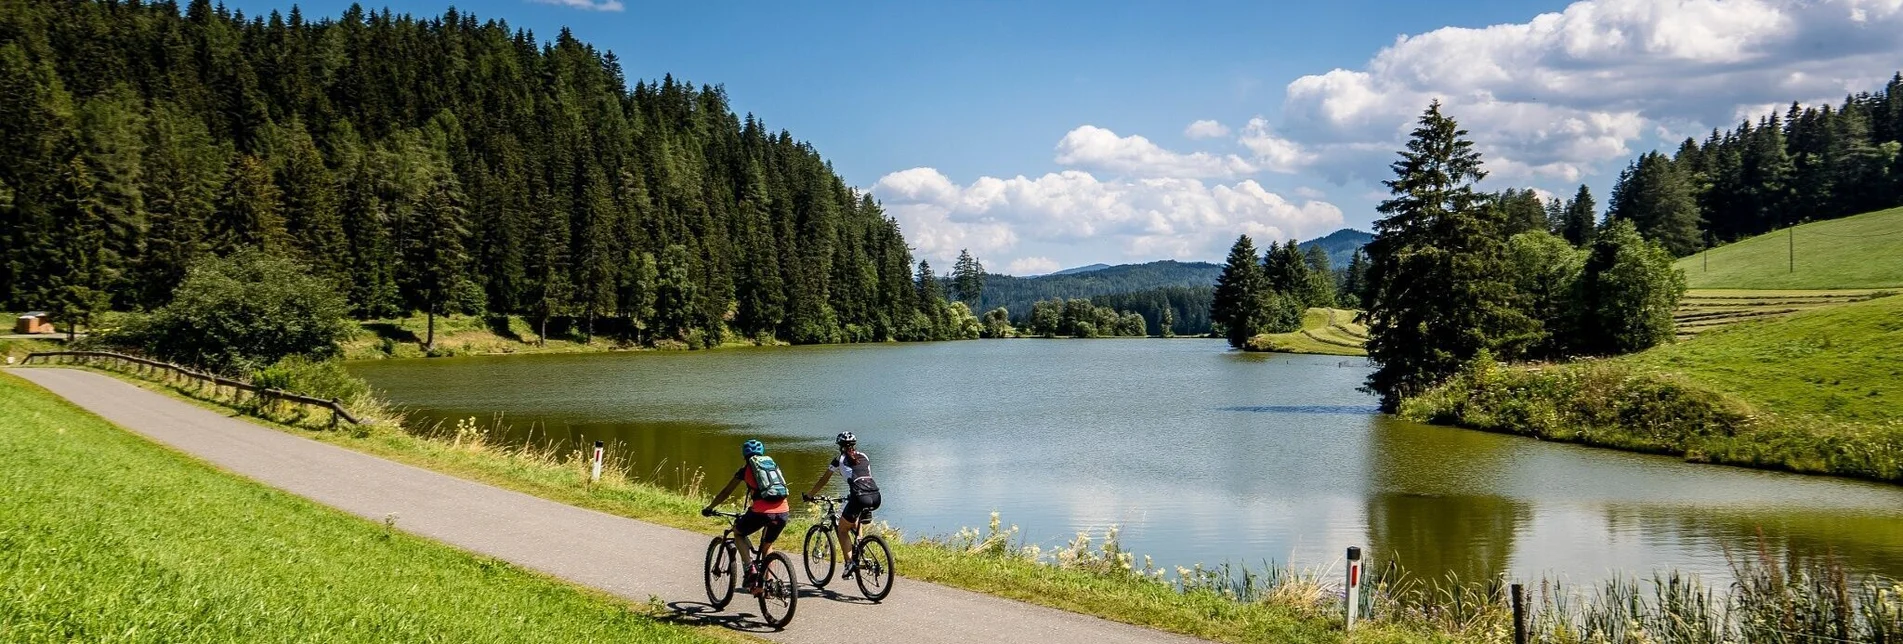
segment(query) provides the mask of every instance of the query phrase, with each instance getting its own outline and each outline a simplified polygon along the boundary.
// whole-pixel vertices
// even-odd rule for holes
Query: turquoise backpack
[[[785,483],[783,474],[770,456],[760,455],[747,458],[748,466],[751,470],[756,487],[752,495],[755,500],[778,501],[788,498],[789,490]]]

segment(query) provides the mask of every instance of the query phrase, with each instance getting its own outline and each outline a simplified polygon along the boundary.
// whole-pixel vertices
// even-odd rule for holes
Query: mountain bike
[[[861,536],[864,526],[864,517],[859,517],[858,527],[852,532],[853,548],[845,562],[844,577],[853,577],[866,600],[880,602],[890,593],[895,577],[894,561],[889,547],[884,539],[877,534]],[[822,589],[831,580],[836,568],[838,507],[840,499],[818,496],[813,498],[813,502],[822,504],[825,510],[822,520],[807,531],[803,544],[803,564],[811,584]]]
[[[763,619],[773,628],[782,629],[792,620],[798,597],[798,583],[789,557],[780,551],[762,558],[756,548],[754,560],[760,573],[757,596]],[[724,609],[732,599],[741,573],[732,523],[740,518],[742,514],[716,511],[714,515],[728,520],[729,528],[709,543],[705,561],[704,580],[709,604],[716,610]]]

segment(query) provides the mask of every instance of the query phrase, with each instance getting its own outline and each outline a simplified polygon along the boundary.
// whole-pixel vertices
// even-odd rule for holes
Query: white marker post
[[[595,441],[594,446],[591,482],[598,482],[601,474],[603,455],[603,441]]]
[[[1359,605],[1359,588],[1361,580],[1362,564],[1362,556],[1361,549],[1357,546],[1347,547],[1347,577],[1346,598],[1347,602],[1346,623],[1346,628],[1352,630],[1358,615]]]

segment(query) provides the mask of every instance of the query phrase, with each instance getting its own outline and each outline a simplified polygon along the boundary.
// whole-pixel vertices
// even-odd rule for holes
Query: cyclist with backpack
[[[733,524],[740,562],[747,572],[745,586],[750,593],[758,593],[758,572],[755,568],[749,536],[756,532],[761,532],[761,559],[771,555],[773,545],[785,526],[790,510],[788,499],[789,493],[784,476],[773,459],[765,454],[765,446],[761,441],[749,439],[742,446],[743,464],[728,484],[702,512],[703,516],[714,517],[714,508],[726,500],[736,487],[745,483],[751,500],[747,511]]]
[[[879,488],[873,478],[868,456],[856,449],[856,437],[853,432],[848,431],[837,434],[835,441],[840,453],[829,464],[828,468],[810,491],[801,497],[811,503],[826,486],[835,473],[846,479],[848,492],[837,526],[838,543],[845,544],[849,551],[854,541],[850,538],[862,521],[869,520],[872,512],[880,507],[881,499]],[[846,576],[852,575],[852,566],[848,565]]]

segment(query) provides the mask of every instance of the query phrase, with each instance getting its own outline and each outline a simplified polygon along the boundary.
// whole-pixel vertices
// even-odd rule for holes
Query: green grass
[[[5,363],[5,358],[10,357],[14,359],[16,363],[22,360],[29,354],[34,352],[57,351],[65,348],[63,341],[49,338],[43,339],[37,338],[33,339],[0,339],[0,363]]]
[[[1249,340],[1243,349],[1250,351],[1329,355],[1365,356],[1366,327],[1354,322],[1356,311],[1327,308],[1311,308],[1304,312],[1302,329],[1296,332],[1257,335]]]
[[[1479,362],[1431,391],[1403,402],[1402,415],[1419,420],[1630,450],[1680,455],[1691,460],[1903,483],[1903,377],[1903,298],[1887,297],[1735,325],[1623,358],[1515,368]]]
[[[1779,230],[1709,250],[1709,258],[1702,253],[1680,259],[1675,265],[1684,272],[1692,289],[1861,289],[1903,287],[1903,233],[1903,207],[1843,218],[1800,225],[1793,231]],[[1795,241],[1795,272],[1792,268],[1790,248]]]
[[[688,348],[683,342],[661,341],[657,347],[649,347],[606,335],[584,338],[580,321],[567,328],[551,323],[546,341],[537,333],[538,327],[533,320],[519,316],[483,316],[449,315],[436,317],[435,350],[425,352],[423,342],[428,336],[428,317],[421,315],[358,321],[359,331],[341,345],[346,360],[440,356],[546,353],[566,353]],[[757,343],[741,338],[730,338],[723,346],[753,346]]]
[[[1735,395],[1764,410],[1782,414],[1810,414],[1842,421],[1885,421],[1903,419],[1903,297],[1887,297],[1809,311],[1776,320],[1741,323],[1699,335],[1696,340],[1667,345],[1622,359],[1629,364],[1679,374],[1715,390]]]
[[[0,528],[0,642],[118,641],[143,642],[635,641],[684,642],[731,640],[734,636],[663,623],[614,599],[378,525],[224,473],[126,432],[18,378],[0,373]]]
[[[1675,332],[1680,339],[1725,328],[1738,323],[1783,317],[1792,314],[1859,302],[1888,294],[1890,291],[1867,289],[1829,290],[1758,290],[1699,289],[1686,292],[1674,313]]]

